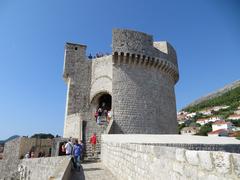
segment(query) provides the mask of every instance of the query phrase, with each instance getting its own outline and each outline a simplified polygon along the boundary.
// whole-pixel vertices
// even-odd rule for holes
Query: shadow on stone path
[[[101,162],[97,161],[89,161],[81,164],[81,166],[80,171],[73,170],[71,180],[107,180],[116,180],[116,179],[112,174]]]

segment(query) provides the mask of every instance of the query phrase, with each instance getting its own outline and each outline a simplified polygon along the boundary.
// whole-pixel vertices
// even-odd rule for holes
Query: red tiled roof
[[[239,117],[240,119],[240,115],[238,114],[235,114],[231,115],[227,118],[234,117]]]
[[[219,120],[217,121],[216,121],[212,124],[219,124],[217,125],[223,124],[227,124],[231,122],[226,122],[223,120]]]
[[[196,120],[198,121],[204,121],[209,119],[206,118],[202,118],[200,119]]]
[[[220,130],[216,130],[208,133],[209,134],[218,134],[222,132],[229,132],[227,130],[223,129],[218,129]]]

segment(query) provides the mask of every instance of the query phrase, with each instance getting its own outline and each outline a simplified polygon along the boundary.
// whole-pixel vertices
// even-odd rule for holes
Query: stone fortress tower
[[[64,72],[64,79],[67,84],[67,95],[66,110],[64,130],[64,137],[72,137],[81,138],[87,134],[91,133],[99,128],[93,115],[97,108],[103,103],[113,112],[113,122],[110,133],[139,134],[172,134],[177,133],[176,108],[174,86],[179,78],[177,59],[176,53],[173,47],[167,41],[154,42],[152,36],[145,33],[122,29],[114,29],[112,33],[112,55],[104,56],[99,58],[89,59],[86,55],[86,45],[67,43],[65,47]]]

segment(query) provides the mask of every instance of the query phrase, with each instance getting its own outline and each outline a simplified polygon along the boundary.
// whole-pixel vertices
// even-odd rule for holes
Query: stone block
[[[233,160],[233,169],[235,174],[239,179],[240,177],[240,154],[232,154]]]
[[[184,168],[184,174],[187,178],[191,178],[192,180],[197,179],[199,178],[197,178],[198,176],[198,172],[197,167],[188,165],[187,164]]]
[[[220,177],[219,177],[215,175],[211,175],[213,174],[207,176],[207,180],[220,180]]]
[[[174,172],[170,172],[169,175],[169,179],[174,180],[180,180],[180,176],[181,177],[178,173]],[[163,178],[166,179],[166,178],[167,177]]]
[[[175,159],[176,148],[172,147],[158,146],[153,146],[153,148],[152,152],[155,157],[165,156],[163,157],[173,160]]]
[[[198,154],[200,162],[200,166],[204,169],[208,170],[212,170],[213,166],[213,163],[211,157],[211,153],[208,151],[198,151]]]
[[[181,162],[185,162],[186,161],[185,156],[185,149],[182,149],[178,148],[177,150],[176,148],[176,153],[175,154],[176,160],[180,161]]]
[[[173,171],[174,171],[182,175],[183,175],[184,171],[184,164],[180,162],[173,162]]]
[[[199,162],[198,155],[197,151],[194,151],[186,150],[185,154],[186,156],[186,158],[189,164],[194,165],[199,165]]]
[[[207,177],[206,175],[208,174],[203,171],[198,171],[198,180],[206,180],[206,176]]]
[[[230,164],[230,153],[222,152],[213,152],[214,165],[218,173],[224,174],[229,173],[231,167]]]

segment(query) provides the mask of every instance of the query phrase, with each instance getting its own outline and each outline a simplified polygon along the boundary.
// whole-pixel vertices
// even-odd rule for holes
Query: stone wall
[[[60,156],[60,157],[39,158],[29,159],[23,159],[19,165],[20,177],[21,177],[20,180],[27,180],[29,179],[34,180],[53,179],[63,179],[60,177],[63,177],[66,170],[70,170],[68,168],[70,161],[71,161],[69,157],[64,156]]]
[[[0,180],[2,176],[3,177],[7,177],[9,178],[15,176],[16,173],[17,175],[17,168],[20,160],[19,159],[19,155],[20,147],[21,137],[14,139],[5,143],[3,155],[3,160],[0,160]]]
[[[127,179],[156,179],[160,180],[171,179],[180,179],[184,180],[189,179],[216,180],[221,180],[240,179],[240,154],[217,151],[203,151],[191,150],[175,147],[168,147],[160,145],[162,143],[166,143],[166,142],[174,144],[175,140],[179,142],[180,138],[174,139],[174,137],[168,136],[163,138],[159,135],[156,137],[145,135],[145,138],[135,135],[131,136],[115,135],[102,135],[102,151],[101,158],[103,163],[117,178],[122,180]],[[185,137],[184,143],[188,142],[188,144],[195,143],[194,138]],[[209,143],[213,143],[215,141],[217,143],[221,141],[221,139],[210,138]],[[240,143],[232,139],[229,139],[229,144],[233,143],[240,145]],[[161,142],[161,140],[157,142],[156,139],[166,139]],[[204,139],[202,143],[208,146]],[[223,139],[223,144],[228,140]],[[151,142],[153,144],[145,144]],[[135,137],[135,143],[133,142]],[[199,141],[199,138],[195,139]]]
[[[145,134],[172,134],[177,133],[176,111],[176,107],[174,87],[174,82],[167,74],[159,72],[159,71],[153,68],[147,68],[141,65],[132,67],[126,64],[119,64],[115,63],[113,69],[113,99],[114,121],[116,122],[116,126],[114,128],[114,133],[124,133],[128,134],[132,133]]]
[[[66,107],[65,115],[64,132],[63,136],[67,138],[72,137],[77,138],[81,138],[81,122],[89,118],[89,98],[90,90],[89,92],[91,81],[91,63],[86,57],[86,46],[78,44],[67,43],[65,47],[65,51],[64,68],[63,76],[68,86],[67,94]]]
[[[104,56],[100,58],[93,60],[92,65],[91,85],[90,101],[91,100],[92,100],[94,96],[98,94],[100,92],[108,92],[110,95],[112,92],[112,57],[111,55],[109,56]]]
[[[37,157],[39,152],[44,152],[46,156],[49,155],[50,150],[52,147],[52,139],[43,139],[33,138],[21,137],[19,150],[18,154],[19,152],[18,158],[20,158],[24,157],[24,155],[32,149],[34,151],[35,155],[35,157]]]
[[[174,86],[178,79],[178,70],[175,50],[167,43],[155,42],[154,44],[152,36],[139,32],[119,29],[113,30],[113,31],[112,47],[113,49],[113,83],[112,87],[113,111],[113,118],[115,122],[114,128],[114,133],[120,133],[129,134],[133,133],[140,134],[172,134],[177,133],[176,111],[176,107]],[[170,60],[175,56],[175,61]]]
[[[54,174],[59,177],[67,168],[68,163],[70,159],[65,156],[50,158],[40,158],[20,159],[28,152],[32,149],[35,153],[35,157],[37,157],[38,153],[44,151],[47,156],[49,152],[49,148],[52,148],[53,144],[53,139],[40,139],[34,138],[21,137],[8,141],[5,145],[3,156],[3,160],[0,160],[0,180],[4,179],[19,178],[20,174],[24,175],[24,180],[29,178],[32,179],[49,179],[44,176],[49,176]],[[60,139],[56,139],[57,142],[62,140],[63,141],[67,139],[62,139],[58,138]],[[21,173],[18,171],[21,164]],[[61,172],[58,172],[59,167],[61,170]],[[56,149],[55,152],[56,155]]]

